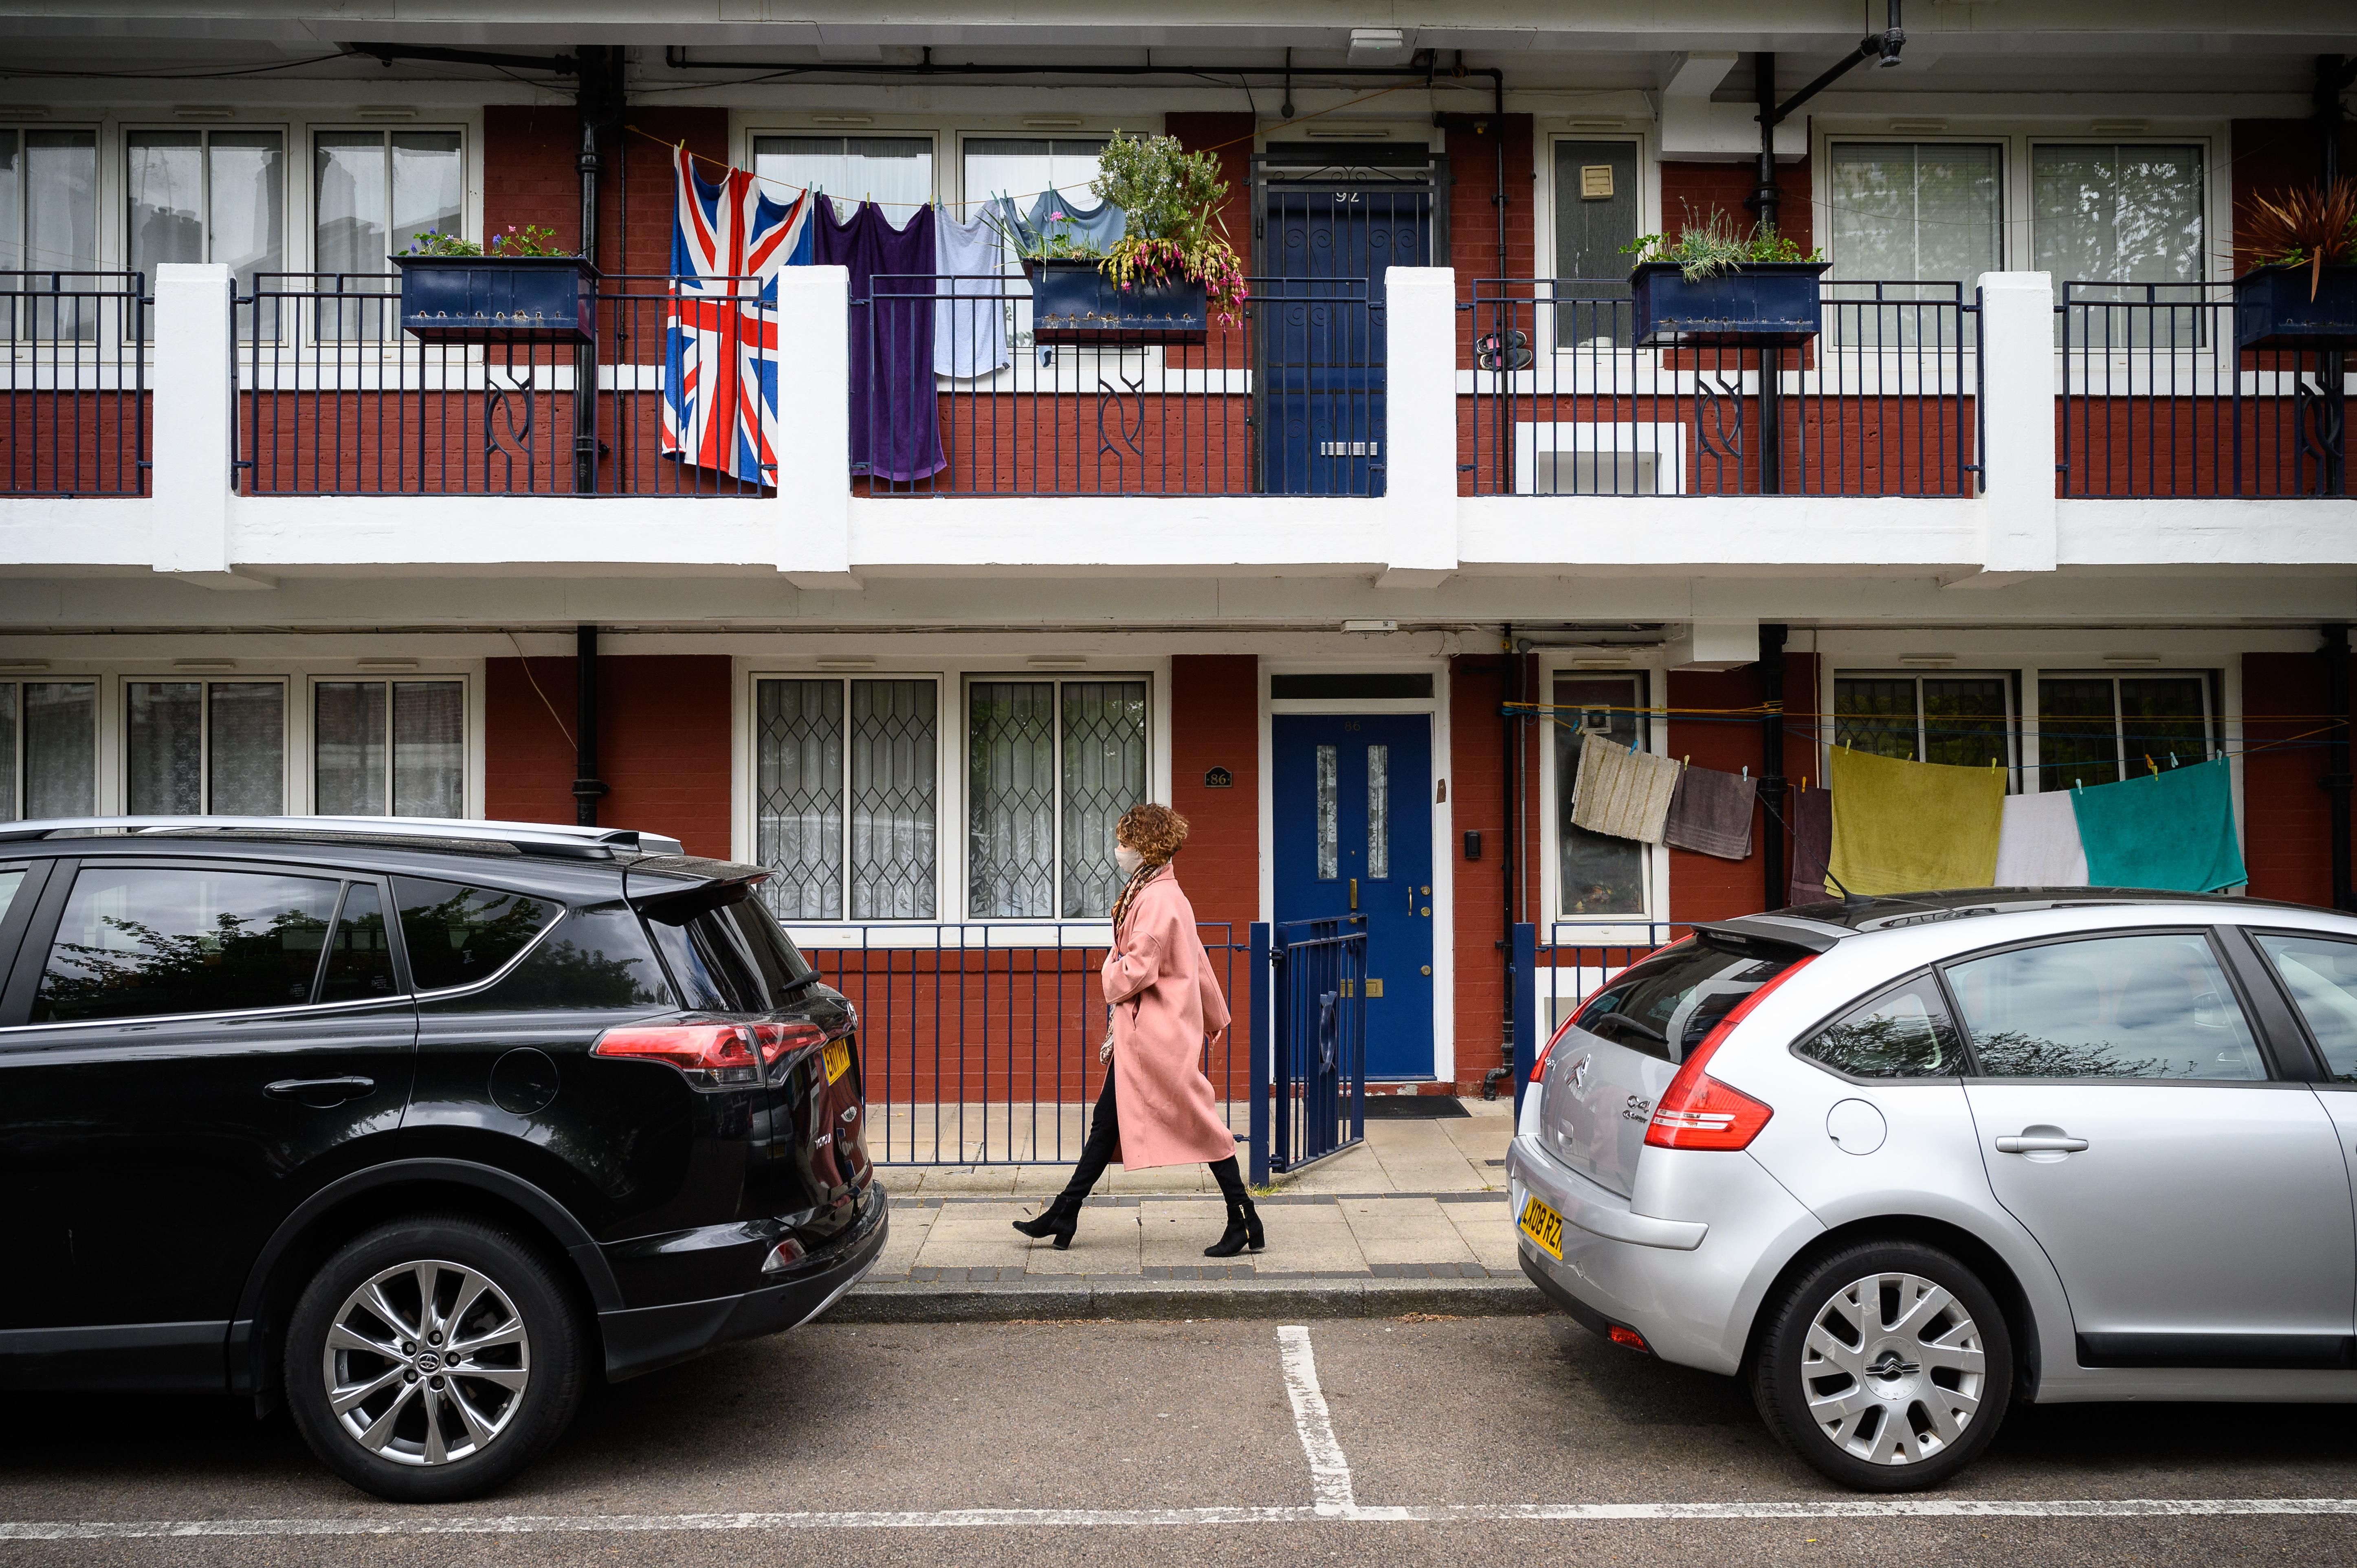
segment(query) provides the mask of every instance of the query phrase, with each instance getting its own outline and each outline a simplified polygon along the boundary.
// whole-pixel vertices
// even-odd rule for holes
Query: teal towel
[[[2248,878],[2236,839],[2228,760],[2221,758],[2072,792],[2073,809],[2086,857],[2089,885],[2100,887],[2131,887],[2189,892],[2211,892],[2244,884]]]

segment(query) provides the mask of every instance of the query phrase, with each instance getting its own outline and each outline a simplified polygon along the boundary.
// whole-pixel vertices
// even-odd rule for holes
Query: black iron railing
[[[1961,496],[1971,492],[1978,463],[1975,420],[1977,306],[1953,283],[1824,282],[1822,334],[1808,343],[1785,348],[1644,348],[1638,343],[1630,285],[1620,280],[1477,280],[1469,306],[1459,425],[1467,443],[1460,490],[1476,495],[1590,496],[1764,495]]]
[[[0,322],[7,335],[6,409],[0,487],[11,496],[135,496],[148,493],[149,397],[146,379],[153,317],[143,274],[136,273],[0,271]]]
[[[1028,285],[1021,276],[877,276],[851,304],[853,476],[865,493],[878,496],[1105,495],[1381,495],[1384,489],[1384,314],[1363,280],[1250,279],[1251,299],[1231,323],[1212,319],[1195,340],[1133,332],[1038,331]]]
[[[1107,1020],[1100,972],[1106,952],[1103,922],[1011,922],[849,924],[796,929],[807,959],[858,1011],[870,1156],[879,1164],[953,1165],[1070,1163],[1078,1156],[1106,1068],[1097,1058]],[[1231,1002],[1236,1023],[1217,1047],[1207,1046],[1201,1065],[1232,1125],[1242,1133],[1249,1111],[1250,1026],[1241,999]],[[1198,929],[1225,994],[1235,999],[1243,947],[1228,924],[1208,922]]]
[[[2056,306],[2061,381],[2057,436],[2058,493],[2067,497],[2289,497],[2348,495],[2345,413],[2351,384],[2346,356],[2337,349],[2236,349],[2232,285],[2062,283]]]
[[[240,371],[238,466],[245,492],[274,495],[421,494],[748,497],[774,493],[774,390],[780,371],[776,314],[759,299],[758,280],[609,276],[597,280],[594,346],[521,339],[480,343],[425,342],[398,328],[400,279],[373,274],[263,274],[237,302]]]

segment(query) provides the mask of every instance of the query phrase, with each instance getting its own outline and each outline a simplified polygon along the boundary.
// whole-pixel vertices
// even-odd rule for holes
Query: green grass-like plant
[[[1821,250],[1804,249],[1795,241],[1760,225],[1742,232],[1724,210],[1716,209],[1698,224],[1689,208],[1684,224],[1675,242],[1660,233],[1642,235],[1620,250],[1636,257],[1632,265],[1665,263],[1677,265],[1687,282],[1699,282],[1748,264],[1783,263],[1819,263],[1824,260]]]

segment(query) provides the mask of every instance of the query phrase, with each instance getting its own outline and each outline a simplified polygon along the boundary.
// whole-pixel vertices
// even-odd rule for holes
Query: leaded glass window
[[[2012,768],[2012,682],[2002,674],[1940,676],[1874,673],[1840,675],[1835,682],[1834,745],[1889,757],[1943,765]]]
[[[1114,858],[1114,829],[1122,813],[1146,798],[1147,769],[1147,689],[1145,681],[976,681],[968,687],[968,911],[973,918],[1099,918],[1107,914],[1122,883]]]
[[[760,679],[756,689],[757,855],[778,873],[763,887],[772,910],[786,919],[929,919],[936,918],[938,783],[938,686],[931,680],[806,679]]]
[[[285,693],[281,682],[133,681],[125,684],[125,806],[135,815],[226,814],[278,815],[285,809]]]

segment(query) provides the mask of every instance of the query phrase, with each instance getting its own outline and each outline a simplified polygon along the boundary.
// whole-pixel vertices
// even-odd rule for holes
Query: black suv
[[[214,1390],[284,1404],[319,1458],[359,1487],[400,1501],[462,1498],[510,1477],[563,1431],[589,1377],[625,1378],[812,1319],[862,1277],[885,1244],[887,1196],[870,1172],[854,1009],[819,979],[756,894],[763,869],[683,856],[676,841],[630,832],[395,820],[169,818],[14,823],[0,828],[0,1387]]]

